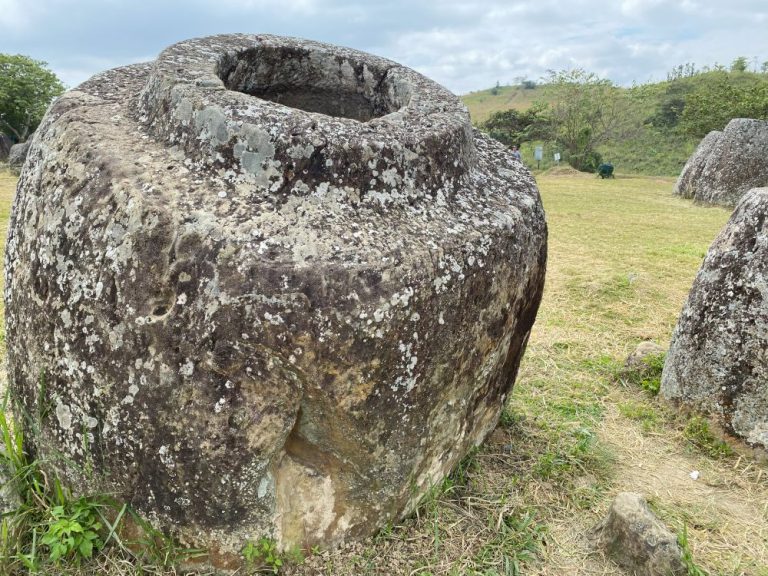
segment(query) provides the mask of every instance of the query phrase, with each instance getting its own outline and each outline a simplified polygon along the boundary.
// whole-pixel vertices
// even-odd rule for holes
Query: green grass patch
[[[628,384],[638,386],[654,397],[659,393],[662,375],[666,354],[662,353],[660,354],[652,354],[643,358],[640,365],[630,368],[625,369],[620,376],[623,381]]]
[[[677,536],[677,541],[682,551],[682,559],[687,571],[687,576],[709,576],[708,573],[695,563],[688,536],[687,526],[684,525],[682,529]]]
[[[105,519],[105,510],[113,506],[106,498],[73,498],[57,479],[43,473],[38,461],[28,459],[24,449],[23,433],[7,418],[5,406],[0,412],[0,434],[2,441],[0,452],[0,471],[6,480],[5,491],[10,504],[8,511],[3,516],[0,543],[0,568],[5,575],[27,571],[35,574],[47,566],[58,566],[63,562],[78,564],[93,557],[94,553],[102,549],[108,540],[115,535],[113,531],[106,533],[106,526],[111,525]]]
[[[494,537],[482,547],[475,558],[479,569],[471,574],[486,575],[492,574],[507,575],[524,575],[524,567],[535,560],[546,535],[546,526],[537,519],[535,511],[528,509],[513,510],[496,518],[492,516],[488,518],[490,530],[495,533]],[[490,569],[491,565],[499,568]],[[483,569],[484,565],[489,568]]]
[[[642,430],[646,434],[656,430],[663,421],[656,409],[643,403],[634,401],[620,402],[618,405],[619,412],[624,417],[637,422],[641,424]]]
[[[685,437],[691,445],[711,458],[717,459],[732,456],[734,452],[732,448],[724,441],[713,433],[708,422],[704,417],[698,416],[691,416],[683,429],[683,433]]]
[[[115,559],[120,558],[140,574],[156,574],[158,568],[174,568],[181,562],[204,555],[204,551],[180,547],[170,538],[155,530],[127,506],[106,495],[90,495],[75,497],[49,469],[45,470],[42,462],[29,458],[24,448],[23,432],[8,416],[7,396],[0,410],[0,479],[4,480],[3,495],[7,505],[0,522],[0,574],[11,576],[26,574],[54,575],[67,574],[92,574],[93,570],[88,564],[107,552]],[[124,542],[121,538],[121,523],[129,517],[142,535],[136,541]],[[148,565],[150,570],[143,572],[143,565]]]

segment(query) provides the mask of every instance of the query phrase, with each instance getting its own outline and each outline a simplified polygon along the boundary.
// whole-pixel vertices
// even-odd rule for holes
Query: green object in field
[[[598,167],[597,171],[600,178],[604,179],[605,178],[613,178],[614,176],[613,172],[615,167],[610,163],[601,163]]]

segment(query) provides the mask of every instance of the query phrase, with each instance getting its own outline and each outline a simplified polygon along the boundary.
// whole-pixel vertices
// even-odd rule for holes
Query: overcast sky
[[[664,79],[674,65],[692,62],[698,65],[729,64],[737,56],[747,56],[751,68],[768,60],[768,0],[393,0],[388,2],[347,0],[0,0],[0,52],[25,54],[48,62],[52,70],[71,88],[97,72],[120,65],[153,59],[162,48],[183,39],[227,32],[269,33],[302,37],[348,46],[381,55],[417,69],[459,94],[517,81],[522,76],[536,81],[549,69],[585,68],[624,85]]]

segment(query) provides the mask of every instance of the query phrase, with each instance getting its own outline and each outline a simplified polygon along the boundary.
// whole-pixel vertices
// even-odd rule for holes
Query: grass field
[[[563,170],[558,174],[541,174],[538,178],[550,228],[548,272],[544,298],[514,392],[496,430],[478,450],[468,456],[447,480],[434,488],[414,517],[382,531],[372,542],[351,544],[337,551],[309,553],[302,563],[286,561],[283,574],[372,575],[619,575],[624,573],[592,549],[586,536],[620,490],[644,493],[662,520],[675,531],[687,530],[690,549],[701,574],[713,576],[768,576],[768,469],[735,443],[729,448],[713,450],[718,441],[700,432],[702,422],[670,408],[629,379],[617,378],[624,358],[644,339],[666,345],[684,300],[709,244],[730,215],[724,209],[698,207],[671,195],[672,178],[620,177],[605,181]],[[176,574],[172,568],[138,571],[117,550],[71,574]],[[0,175],[0,212],[6,220],[13,180]],[[688,476],[693,469],[701,472],[698,481]]]

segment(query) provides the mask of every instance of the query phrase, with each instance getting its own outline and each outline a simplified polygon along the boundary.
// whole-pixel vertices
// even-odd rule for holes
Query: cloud
[[[107,67],[133,62],[142,55],[153,57],[168,45],[187,38],[230,32],[272,33],[316,39],[376,53],[411,66],[459,93],[514,81],[521,77],[537,80],[549,69],[585,68],[622,84],[663,78],[674,65],[693,61],[699,65],[730,62],[739,55],[768,61],[768,4],[763,0],[732,0],[716,3],[705,0],[620,0],[612,3],[601,0],[421,0],[216,0],[167,0],[151,3],[122,0],[37,0],[23,4],[18,0],[0,0],[0,28],[3,32],[3,51],[20,52],[50,63],[70,86]]]
[[[26,27],[29,21],[29,13],[23,9],[21,2],[17,0],[0,0],[0,28],[16,29]]]
[[[248,11],[259,10],[273,11],[271,10],[284,10],[293,13],[299,13],[303,15],[309,15],[316,14],[319,8],[319,0],[218,0],[219,6],[232,10],[244,10]]]

